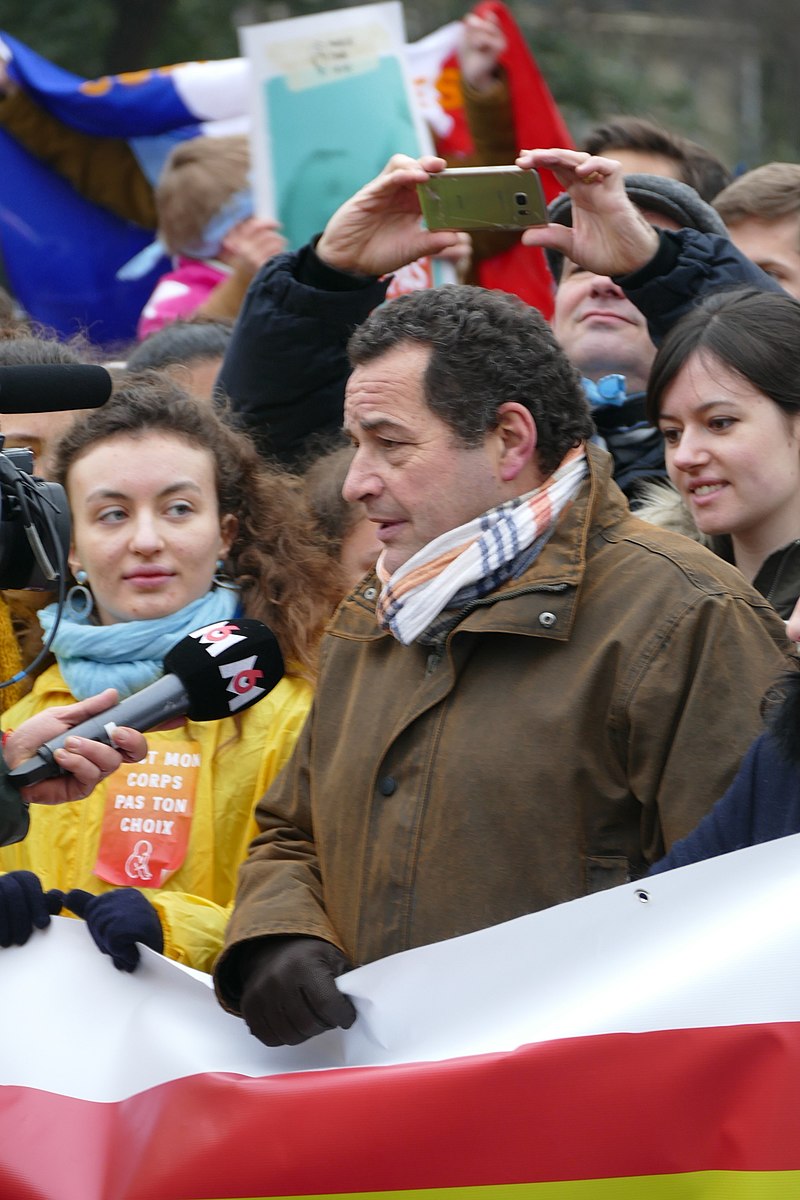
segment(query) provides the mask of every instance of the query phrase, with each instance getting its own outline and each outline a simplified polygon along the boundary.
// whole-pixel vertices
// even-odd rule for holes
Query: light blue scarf
[[[239,592],[229,588],[215,588],[175,613],[160,618],[99,625],[62,615],[51,647],[63,677],[73,696],[79,701],[108,687],[116,687],[121,700],[163,676],[163,660],[168,651],[182,638],[194,630],[219,620],[229,619],[240,612]],[[39,611],[38,616],[46,637],[54,625],[57,605],[51,604]]]

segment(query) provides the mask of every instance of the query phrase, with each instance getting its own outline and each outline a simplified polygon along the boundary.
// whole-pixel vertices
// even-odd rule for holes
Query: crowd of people
[[[77,915],[119,969],[135,970],[141,944],[213,975],[219,1001],[267,1045],[294,1044],[356,1018],[335,979],[354,965],[482,928],[700,859],[800,831],[799,681],[793,667],[800,583],[800,165],[767,163],[735,179],[711,151],[638,117],[615,117],[588,133],[581,149],[514,148],[518,167],[552,171],[563,190],[521,243],[544,248],[554,283],[551,321],[517,297],[464,282],[385,299],[394,272],[426,255],[464,255],[464,233],[424,228],[416,187],[447,167],[443,158],[398,156],[336,211],[309,245],[287,251],[277,224],[254,216],[244,138],[198,138],[177,147],[154,194],[118,146],[114,196],[85,135],[58,144],[60,170],[156,234],[176,262],[142,313],[138,342],[107,367],[115,383],[110,401],[94,412],[0,419],[6,442],[34,449],[37,472],[63,486],[72,520],[69,597],[6,591],[0,612],[8,680],[3,715],[5,774],[49,738],[159,678],[167,650],[192,631],[240,617],[257,618],[274,632],[286,670],[259,704],[217,722],[180,717],[146,735],[118,729],[111,747],[72,738],[58,756],[63,775],[18,791],[4,778],[0,795],[0,945],[23,944],[56,913]],[[462,61],[468,92],[508,113],[498,30],[490,18],[469,18]],[[0,332],[0,365],[85,363],[91,350],[36,331],[9,305]],[[22,111],[29,141],[46,118],[1,78],[0,118],[13,133]],[[489,256],[507,236],[473,249]]]

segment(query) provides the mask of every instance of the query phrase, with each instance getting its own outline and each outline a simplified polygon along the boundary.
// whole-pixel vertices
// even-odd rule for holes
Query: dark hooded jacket
[[[659,230],[659,248],[653,258],[638,271],[625,276],[615,276],[614,280],[647,319],[651,338],[657,346],[672,326],[704,297],[721,291],[750,286],[763,290],[779,292],[783,290],[777,282],[737,249],[729,238],[685,228],[677,231]]]

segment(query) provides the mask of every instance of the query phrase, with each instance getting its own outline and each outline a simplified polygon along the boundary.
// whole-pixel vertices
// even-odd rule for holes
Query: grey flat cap
[[[675,179],[648,174],[636,173],[624,176],[626,192],[634,204],[641,209],[659,213],[674,220],[681,226],[716,235],[728,236],[727,228],[714,208],[704,201],[692,187]],[[565,191],[548,205],[548,222],[572,226],[571,196]],[[548,247],[545,252],[551,272],[557,282],[560,278],[563,262],[563,254]]]

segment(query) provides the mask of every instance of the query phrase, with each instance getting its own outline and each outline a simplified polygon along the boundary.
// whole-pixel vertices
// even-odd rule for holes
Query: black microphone
[[[165,676],[105,711],[43,744],[35,755],[9,772],[7,777],[18,789],[63,773],[53,756],[69,737],[78,736],[110,745],[115,726],[126,726],[145,732],[173,717],[186,715],[196,721],[218,720],[238,713],[256,703],[275,687],[284,675],[284,663],[275,635],[257,619],[235,618],[203,627],[187,635],[169,651],[164,660]]]
[[[103,366],[86,364],[44,364],[38,365],[0,366],[0,413],[16,414],[62,411],[100,407],[108,400],[112,392],[113,378]]]

